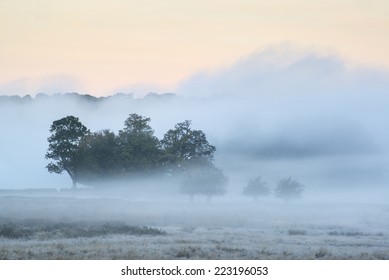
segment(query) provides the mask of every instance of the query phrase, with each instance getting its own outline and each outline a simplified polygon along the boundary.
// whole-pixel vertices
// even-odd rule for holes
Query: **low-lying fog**
[[[224,69],[201,73],[183,82],[174,94],[150,94],[143,98],[135,98],[129,93],[99,99],[81,94],[65,94],[26,96],[0,96],[0,259],[236,259],[389,259],[389,157],[389,73],[378,69],[352,68],[337,57],[275,48],[249,56]],[[193,129],[204,131],[210,144],[216,146],[215,164],[228,178],[227,193],[210,201],[199,195],[191,203],[187,195],[179,193],[175,177],[139,178],[129,181],[105,181],[105,188],[82,187],[75,191],[71,190],[72,182],[67,174],[50,174],[45,167],[49,162],[45,159],[51,122],[72,114],[92,131],[109,129],[116,133],[122,128],[125,120],[132,112],[151,118],[151,126],[159,139],[177,123],[191,119]],[[274,190],[279,180],[291,176],[306,187],[300,200],[286,202],[274,196]],[[258,176],[269,184],[273,195],[255,200],[242,194],[249,180]]]
[[[110,129],[115,132],[122,128],[124,121],[130,113],[137,113],[151,118],[151,125],[160,140],[166,131],[179,122],[191,119],[193,128],[203,130],[212,145],[216,146],[215,165],[223,170],[229,179],[228,192],[222,199],[247,199],[240,194],[250,177],[261,176],[273,186],[282,178],[289,176],[296,178],[307,187],[302,199],[337,198],[362,200],[388,202],[389,162],[388,158],[389,144],[388,122],[389,118],[389,74],[383,70],[359,67],[352,68],[335,56],[323,56],[309,52],[296,52],[275,48],[249,56],[228,67],[211,72],[200,73],[182,83],[175,94],[150,94],[143,98],[136,99],[128,95],[118,95],[98,101],[67,94],[50,97],[41,94],[30,98],[0,98],[0,125],[1,129],[0,162],[0,189],[52,188],[69,188],[72,184],[67,174],[60,175],[48,173],[45,167],[48,162],[44,158],[48,145],[49,127],[53,121],[68,115],[78,116],[81,122],[92,131]]]

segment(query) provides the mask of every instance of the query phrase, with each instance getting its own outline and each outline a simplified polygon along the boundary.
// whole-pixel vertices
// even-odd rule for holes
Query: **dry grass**
[[[122,199],[106,200],[91,198],[68,198],[64,197],[48,198],[14,197],[0,198],[0,242],[0,259],[389,259],[389,212],[379,206],[368,208],[357,207],[322,209],[316,206],[315,211],[306,211],[305,206],[294,206],[293,211],[280,211],[280,204],[273,208],[272,204],[257,206],[235,203],[192,204],[184,202],[155,203],[155,202],[136,202]]]
[[[305,235],[307,234],[306,230],[296,229],[289,229],[288,232],[289,235]]]
[[[0,238],[17,239],[35,239],[42,240],[64,238],[92,237],[99,236],[104,236],[112,234],[135,235],[157,235],[166,234],[162,230],[155,228],[148,227],[132,226],[117,222],[115,223],[109,222],[105,223],[97,222],[53,222],[49,220],[37,220],[30,219],[16,222],[9,221],[5,223],[0,223]]]
[[[328,240],[325,234],[313,236],[305,235],[302,241],[299,236],[289,236],[277,235],[273,230],[257,236],[255,229],[250,231],[234,228],[227,228],[216,231],[203,230],[199,229],[196,233],[187,234],[176,228],[165,228],[167,235],[111,235],[95,237],[86,237],[40,240],[6,239],[0,240],[0,259],[389,259],[388,240],[386,236],[360,239],[356,237],[335,236]]]

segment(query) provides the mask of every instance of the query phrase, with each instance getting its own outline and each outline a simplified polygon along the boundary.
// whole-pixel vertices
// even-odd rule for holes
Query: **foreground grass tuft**
[[[295,229],[289,229],[288,231],[288,235],[306,235],[306,231],[305,230]]]
[[[329,255],[330,255],[327,249],[322,247],[320,249],[315,252],[315,257],[316,259],[320,259],[324,258]]]
[[[359,231],[330,231],[328,234],[328,235],[333,236],[367,236],[370,235]]]
[[[167,233],[159,229],[148,227],[133,226],[122,223],[61,223],[46,221],[38,221],[26,220],[28,221],[16,222],[7,222],[0,225],[0,237],[10,239],[29,239],[36,238],[41,240],[57,238],[67,238],[90,237],[103,236],[112,234],[135,235],[163,235]]]

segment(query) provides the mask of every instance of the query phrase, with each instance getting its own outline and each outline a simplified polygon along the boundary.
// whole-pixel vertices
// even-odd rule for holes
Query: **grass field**
[[[96,196],[54,195],[45,196],[37,195],[14,195],[8,194],[0,197],[0,259],[389,259],[389,206],[383,205],[297,202],[288,204],[275,201],[214,201],[207,203],[202,201],[190,203],[185,200],[163,201],[134,200],[123,198],[114,198],[108,199]]]

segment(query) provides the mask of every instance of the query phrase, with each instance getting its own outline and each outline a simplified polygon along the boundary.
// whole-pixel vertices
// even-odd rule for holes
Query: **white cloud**
[[[202,97],[223,94],[246,95],[263,95],[286,94],[291,95],[320,94],[359,93],[368,94],[367,91],[386,92],[389,88],[389,73],[372,68],[364,67],[353,68],[336,55],[322,54],[309,50],[304,51],[292,46],[283,44],[275,47],[269,48],[261,52],[254,53],[239,60],[230,66],[212,71],[198,73],[182,82],[176,91],[182,95]]]

